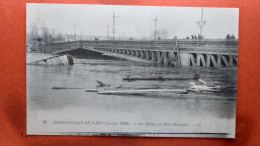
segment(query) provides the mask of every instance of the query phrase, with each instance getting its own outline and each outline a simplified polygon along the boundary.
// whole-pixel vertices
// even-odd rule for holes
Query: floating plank
[[[122,90],[106,91],[101,91],[97,93],[99,94],[114,95],[142,95],[148,93],[159,93],[157,92],[171,93],[182,94],[186,94],[188,93],[186,89],[149,89],[145,90]]]
[[[62,89],[83,89],[85,88],[80,88],[68,87],[54,87],[51,89],[57,89],[55,90]]]
[[[184,94],[168,93],[146,93],[141,95],[144,96],[152,98],[158,98],[156,97],[164,98],[168,98],[185,99],[193,99],[210,100],[230,100],[235,101],[236,99],[236,97],[226,97],[213,95],[203,94]]]
[[[122,79],[125,80],[129,81],[144,80],[157,80],[161,81],[170,80],[192,80],[196,79],[195,76],[180,76],[168,77],[164,77],[158,76],[160,77],[126,77]]]
[[[73,57],[71,55],[67,54],[59,56],[55,56],[48,58],[47,58],[40,60],[30,63],[30,64],[39,65],[72,65],[74,64],[73,59]]]
[[[99,84],[100,87],[109,86],[111,85],[109,84],[105,84],[102,82],[98,80],[95,81]]]
[[[98,90],[94,89],[87,89],[84,91],[89,92],[98,92]]]
[[[161,87],[154,85],[149,85],[151,86],[147,85],[121,85],[115,88],[120,89],[129,89],[133,90],[148,89],[163,89]]]

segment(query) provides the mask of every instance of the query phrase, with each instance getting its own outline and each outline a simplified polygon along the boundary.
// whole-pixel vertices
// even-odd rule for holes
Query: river
[[[123,81],[122,78],[128,76],[164,76],[168,77],[174,75],[193,75],[195,71],[199,72],[203,80],[212,82],[219,85],[236,84],[237,80],[237,69],[231,68],[227,69],[185,68],[177,68],[134,62],[125,60],[79,59],[74,59],[75,64],[71,66],[61,66],[27,65],[27,126],[28,134],[47,135],[69,134],[70,135],[89,135],[88,132],[95,133],[117,132],[126,133],[163,133],[161,136],[172,136],[171,133],[176,133],[174,136],[232,137],[235,135],[236,100],[216,100],[194,99],[167,98],[159,97],[129,96],[107,95],[101,95],[94,92],[86,92],[85,89],[95,89],[97,85],[96,79],[112,86],[126,85],[127,86],[151,85],[160,86],[164,88],[185,89],[190,88],[192,80],[172,81],[133,81],[131,82]],[[231,90],[223,89],[219,92],[207,93],[190,93],[195,95],[204,94],[225,97],[236,97],[236,89]],[[34,53],[27,53],[27,63],[52,56],[50,54]],[[53,87],[81,88],[83,89],[74,89],[54,90]],[[124,121],[126,125],[119,125]],[[149,137],[154,135],[148,134]]]

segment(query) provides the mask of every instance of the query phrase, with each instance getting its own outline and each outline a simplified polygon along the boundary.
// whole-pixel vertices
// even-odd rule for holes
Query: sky
[[[148,37],[152,37],[155,27],[154,20],[156,16],[158,20],[156,24],[158,32],[167,32],[167,37],[172,38],[175,36],[182,38],[196,34],[200,32],[197,22],[201,20],[201,16],[202,8],[196,7],[172,7],[150,6],[126,6],[104,5],[69,4],[35,4],[29,3],[27,6],[27,33],[31,32],[31,27],[33,23],[40,27],[45,26],[51,30],[55,29],[55,33],[68,34],[74,34],[74,23],[76,34],[79,34],[91,36],[107,36],[109,30],[109,35],[112,36],[112,30],[113,20],[112,16],[114,11],[116,16],[115,23],[116,32],[115,37],[132,37],[137,38]],[[203,20],[206,21],[202,34],[207,38],[225,38],[227,34],[234,34],[237,39],[238,37],[239,8],[203,8]]]

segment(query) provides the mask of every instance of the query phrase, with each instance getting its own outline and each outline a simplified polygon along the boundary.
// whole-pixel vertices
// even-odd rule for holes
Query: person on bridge
[[[230,40],[230,34],[227,34],[226,39],[226,40]]]
[[[233,33],[230,38],[233,40],[235,39],[235,37]]]

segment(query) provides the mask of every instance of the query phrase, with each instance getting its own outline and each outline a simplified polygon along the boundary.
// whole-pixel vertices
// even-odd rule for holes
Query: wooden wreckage
[[[221,100],[225,99],[230,100],[236,100],[236,97],[222,97],[213,95],[201,94],[194,94],[192,93],[215,92],[220,92],[224,88],[236,88],[236,85],[230,85],[224,86],[216,85],[209,83],[205,82],[204,80],[200,79],[200,74],[196,72],[194,75],[178,75],[166,77],[159,76],[143,77],[131,77],[129,76],[122,78],[125,81],[158,81],[181,80],[193,80],[198,83],[190,82],[191,86],[187,89],[176,89],[164,88],[157,85],[120,85],[115,87],[110,84],[106,84],[98,80],[95,81],[99,84],[96,89],[90,89],[71,87],[53,87],[52,90],[71,89],[85,89],[86,92],[95,92],[102,95],[116,95],[127,96],[132,95],[148,97],[176,98],[187,99],[208,99]],[[72,65],[74,64],[72,55],[66,54],[64,55],[54,56],[36,61],[28,64],[39,65]]]
[[[67,54],[63,55],[55,56],[43,59],[30,63],[28,64],[35,65],[72,65],[74,64],[73,57],[71,55]]]
[[[191,82],[189,83],[191,84],[190,88],[184,89],[177,89],[163,88],[159,86],[155,85],[121,85],[113,87],[111,84],[106,84],[98,80],[95,80],[98,84],[96,89],[85,89],[85,91],[88,92],[96,92],[97,94],[104,95],[113,95],[128,96],[135,95],[133,96],[138,96],[154,98],[160,97],[161,98],[167,98],[188,99],[192,99],[213,100],[236,100],[236,97],[225,97],[209,94],[202,94],[205,93],[219,92],[224,88],[236,88],[236,85],[225,85],[227,86],[221,85],[223,86],[217,85],[217,86],[210,83],[206,83],[203,79],[197,79],[199,80],[193,78],[193,80],[195,80],[199,83]],[[75,88],[57,87],[53,87],[53,89],[83,89],[85,88]],[[200,93],[201,94],[196,94],[196,93]]]
[[[110,84],[106,84],[102,82],[97,80],[97,83],[100,84],[96,87],[104,87],[100,90],[96,89],[86,89],[86,92],[97,92],[98,94],[111,95],[141,95],[141,96],[146,94],[147,93],[162,93],[160,92],[167,93],[186,94],[188,93],[188,90],[184,89],[162,89],[161,87],[154,85],[141,86],[137,86],[121,85],[113,88]]]
[[[141,90],[120,90],[104,91],[99,91],[98,94],[114,95],[144,95],[148,93],[159,93],[161,92],[168,93],[183,94],[187,94],[189,92],[185,89],[143,89]]]
[[[145,80],[149,81],[150,80],[157,80],[161,81],[172,80],[198,80],[200,77],[201,76],[197,73],[193,74],[195,75],[185,75],[187,76],[181,75],[177,75],[169,77],[164,77],[160,76],[154,77],[155,76],[149,77],[132,77],[128,76],[123,78],[123,80],[130,81],[134,81],[141,80],[145,81]]]
[[[160,87],[156,85],[144,86],[134,86],[130,87],[123,85],[118,86],[115,88],[111,88],[111,85],[108,85],[100,81],[96,82],[99,83],[99,87],[106,87],[101,90],[90,89],[86,89],[86,92],[97,92],[98,94],[113,95],[134,95],[150,97],[157,97],[172,98],[193,99],[200,99],[221,100],[225,99],[230,100],[236,100],[236,97],[222,97],[214,95],[204,94],[194,94],[194,92],[197,93],[206,93],[219,92],[224,88],[236,88],[236,85],[225,85],[219,86],[221,85],[215,85],[211,83],[208,83],[201,79],[197,79],[198,75],[195,74],[193,79],[199,82],[201,84],[197,84],[194,82],[190,82],[191,86],[187,89],[165,89]]]

